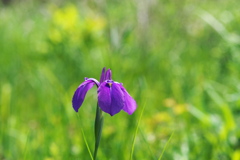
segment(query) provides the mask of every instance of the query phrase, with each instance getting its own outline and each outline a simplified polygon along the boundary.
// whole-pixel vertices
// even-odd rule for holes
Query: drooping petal
[[[78,112],[78,110],[82,104],[86,95],[87,91],[92,88],[96,83],[97,87],[99,84],[99,83],[96,79],[90,78],[91,79],[87,79],[81,84],[79,86],[75,92],[72,99],[72,105],[75,111]]]
[[[98,102],[99,106],[104,112],[108,113],[112,116],[117,113],[121,111],[123,109],[124,105],[124,96],[119,84],[112,81],[106,81],[101,84],[100,85],[98,89]]]
[[[97,86],[98,88],[100,84],[96,79],[92,78],[85,78],[85,82],[86,80],[93,81]]]
[[[121,108],[122,110],[124,106],[124,96],[123,92],[122,92],[120,87],[118,83],[114,83],[113,81],[111,88],[112,88],[111,93],[112,102],[111,105],[111,114],[112,116],[117,113],[120,112]]]
[[[125,101],[124,105],[123,110],[129,114],[131,115],[136,109],[137,107],[137,105],[135,101],[129,94],[123,86],[121,84],[121,89],[124,95],[124,103]]]
[[[110,88],[106,82],[105,82],[101,83],[101,84],[98,89],[98,103],[100,108],[105,112],[110,113],[111,111],[110,107],[111,105],[111,97]]]
[[[105,80],[105,71],[106,69],[105,66],[102,70],[102,72],[100,78],[100,83],[104,82]]]

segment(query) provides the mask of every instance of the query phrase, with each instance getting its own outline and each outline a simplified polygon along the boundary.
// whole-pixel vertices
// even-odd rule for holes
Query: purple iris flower
[[[116,114],[122,110],[128,113],[128,114],[132,114],[136,109],[137,105],[135,101],[129,94],[123,86],[122,83],[119,83],[112,80],[112,74],[110,69],[106,70],[104,67],[100,78],[100,82],[93,78],[85,78],[85,81],[81,84],[79,86],[75,92],[72,99],[72,104],[75,111],[78,112],[78,110],[82,104],[86,95],[87,91],[91,89],[94,85],[96,85],[98,89],[97,91],[98,95],[98,106],[105,112],[111,115],[112,116]]]

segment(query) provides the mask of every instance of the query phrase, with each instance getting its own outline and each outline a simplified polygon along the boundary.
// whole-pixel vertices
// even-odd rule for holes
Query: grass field
[[[99,79],[103,67],[111,68],[113,75],[113,80],[121,82],[138,104],[138,108],[132,116],[122,111],[113,116],[104,113],[104,123],[102,137],[98,155],[98,160],[129,160],[133,149],[132,160],[235,160],[240,160],[240,20],[240,12],[237,0],[231,0],[227,1],[219,0],[206,1],[188,0],[179,1],[175,0],[125,0],[101,1],[93,0],[67,3],[54,1],[39,2],[29,0],[24,2],[14,2],[8,5],[0,4],[0,160],[14,160],[18,159],[33,160],[61,160],[72,159],[87,160],[91,158],[84,140],[84,135],[92,153],[94,148],[94,123],[97,100],[96,87],[90,90],[83,104],[78,113],[73,110],[71,102],[73,94],[79,84],[83,82],[85,77]]]

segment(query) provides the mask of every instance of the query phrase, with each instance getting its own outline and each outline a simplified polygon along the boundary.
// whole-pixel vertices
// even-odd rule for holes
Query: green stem
[[[96,116],[95,121],[95,145],[94,156],[94,160],[96,160],[97,156],[97,153],[100,142],[102,131],[103,122],[104,118],[103,120],[103,115],[102,111],[97,104]]]

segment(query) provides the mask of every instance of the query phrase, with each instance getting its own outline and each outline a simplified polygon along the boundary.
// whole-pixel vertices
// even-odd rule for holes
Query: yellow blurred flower
[[[88,31],[91,32],[95,32],[102,31],[106,25],[106,23],[105,19],[101,18],[103,17],[96,16],[94,17],[90,17],[86,19],[86,26]]]
[[[55,6],[51,8],[53,8],[52,24],[51,29],[50,27],[48,36],[51,41],[55,43],[59,43],[63,41],[65,38],[69,38],[71,40],[75,42],[78,42],[80,35],[80,20],[79,13],[77,9],[74,5],[70,4],[62,8],[58,8]]]
[[[234,151],[232,155],[232,160],[239,160],[240,158],[240,149],[238,149]]]
[[[172,107],[176,105],[176,101],[172,98],[168,98],[164,100],[164,105],[167,107]]]
[[[82,42],[85,41],[89,41],[89,38],[94,41],[97,41],[102,38],[102,32],[104,29],[106,25],[106,20],[102,17],[95,13],[90,13],[90,12],[83,17],[80,17],[79,12],[76,6],[70,4],[62,8],[59,8],[55,6],[53,6],[49,9],[52,11],[52,22],[51,27],[50,27],[48,36],[51,41],[55,43],[68,42],[72,45],[78,45]]]
[[[153,118],[153,120],[155,123],[170,122],[172,119],[170,115],[168,114],[170,113],[165,112],[161,112],[156,114],[155,114]]]
[[[77,24],[79,19],[78,15],[79,15],[77,8],[73,5],[69,4],[71,5],[67,5],[65,8],[61,9],[58,9],[54,12],[53,17],[53,22],[64,30],[68,31],[75,30],[75,27],[77,27]]]
[[[164,105],[167,107],[172,108],[172,109],[174,113],[174,114],[178,115],[183,113],[186,112],[187,108],[187,105],[185,104],[176,104],[178,103],[174,100],[176,99],[170,98],[168,98],[164,100]]]
[[[187,109],[186,104],[178,104],[174,106],[173,109],[174,113],[177,115],[181,114],[185,112],[186,112]]]

